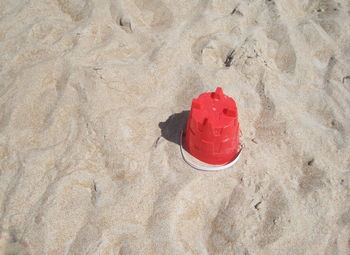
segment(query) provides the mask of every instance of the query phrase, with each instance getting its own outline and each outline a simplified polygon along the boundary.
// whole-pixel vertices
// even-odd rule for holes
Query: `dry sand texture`
[[[64,254],[68,255],[79,254],[233,254],[244,255],[279,254],[283,255],[316,254],[350,255],[350,2],[346,0],[248,0],[244,1],[206,0],[198,1],[176,0],[4,0],[0,2],[0,211],[1,238],[0,247],[2,254]],[[175,134],[186,119],[184,114],[172,115],[189,109],[192,98],[204,92],[213,90],[219,85],[237,101],[245,148],[238,164],[223,172],[209,173],[192,170],[181,158]]]

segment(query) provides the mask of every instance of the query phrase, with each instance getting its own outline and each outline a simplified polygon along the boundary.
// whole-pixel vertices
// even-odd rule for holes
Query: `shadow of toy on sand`
[[[171,142],[175,143],[179,145],[180,143],[180,136],[181,130],[184,130],[186,126],[187,120],[189,113],[189,111],[182,111],[181,113],[177,113],[173,114],[170,116],[168,118],[165,122],[160,122],[158,126],[161,130],[161,136],[167,140]]]

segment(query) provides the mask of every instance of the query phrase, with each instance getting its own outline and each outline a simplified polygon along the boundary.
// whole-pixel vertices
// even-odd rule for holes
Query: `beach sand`
[[[350,254],[350,3],[346,0],[249,0],[245,1],[207,0],[200,1],[140,0],[61,0],[53,1],[8,0],[0,2],[0,222],[0,254],[67,254],[120,254],[226,254],[249,255]],[[182,160],[178,143],[178,133],[185,123],[192,99],[204,92],[213,91],[220,85],[226,94],[234,98],[237,104],[244,148],[240,159],[234,167],[215,173],[194,170]]]

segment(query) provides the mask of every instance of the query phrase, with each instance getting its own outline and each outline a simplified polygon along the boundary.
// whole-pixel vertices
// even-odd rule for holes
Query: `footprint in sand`
[[[109,5],[110,14],[112,18],[118,26],[119,25],[125,32],[130,33],[132,33],[134,29],[133,30],[133,25],[130,17],[128,17],[127,13],[129,12],[123,9],[127,9],[128,8],[123,8],[123,2],[111,1],[110,2],[110,7]]]
[[[303,175],[299,178],[299,186],[300,192],[302,195],[306,195],[324,186],[324,179],[325,175],[324,171],[323,171],[316,167],[315,163],[314,158],[309,158],[311,159],[305,160],[302,166]]]
[[[69,15],[73,21],[77,22],[81,20],[87,16],[91,11],[91,1],[89,0],[57,0],[58,4],[59,7],[62,12]]]
[[[339,3],[332,0],[322,0],[318,1],[314,1],[309,4],[306,9],[306,13],[307,12],[314,16],[312,18],[330,37],[335,40],[342,36],[341,31],[342,30],[339,24],[335,19],[340,15],[343,10],[343,6]]]
[[[286,126],[285,122],[277,122],[275,116],[275,106],[273,102],[269,97],[266,91],[266,86],[263,80],[261,78],[256,87],[256,91],[260,97],[261,105],[262,109],[259,118],[255,121],[256,133],[257,137],[263,140],[267,140],[271,141],[273,139],[277,139],[282,136],[283,136],[286,131]]]
[[[146,24],[155,29],[159,29],[160,30],[169,28],[173,23],[173,15],[172,13],[166,6],[162,1],[156,0],[136,0],[134,1],[136,5],[142,13],[142,17]]]
[[[232,59],[227,61],[227,59],[231,53],[234,54],[230,46],[223,43],[214,35],[208,35],[199,38],[194,42],[191,48],[192,55],[195,60],[200,64],[213,67],[221,68],[225,66],[228,67],[231,65]]]
[[[286,25],[282,24],[279,19],[280,15],[280,12],[273,1],[267,1],[267,6],[269,18],[269,24],[267,30],[267,34],[268,38],[269,38],[277,43],[276,53],[274,58],[276,65],[281,71],[289,73],[294,73],[296,65],[296,55],[292,44],[291,43],[288,30]]]

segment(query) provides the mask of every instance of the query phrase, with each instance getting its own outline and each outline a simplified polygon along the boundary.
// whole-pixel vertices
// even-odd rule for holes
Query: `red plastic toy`
[[[193,99],[190,114],[187,122],[187,126],[185,136],[185,143],[187,151],[196,158],[204,162],[211,164],[220,165],[228,163],[232,161],[238,153],[239,141],[239,130],[238,113],[235,101],[230,97],[224,94],[222,88],[218,87],[215,92],[202,93],[197,99]]]

